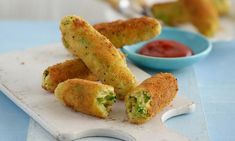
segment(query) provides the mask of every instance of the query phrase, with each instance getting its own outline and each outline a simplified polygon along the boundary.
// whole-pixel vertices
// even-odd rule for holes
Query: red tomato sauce
[[[172,40],[155,40],[157,41],[153,41],[147,44],[139,50],[139,54],[149,56],[156,57],[160,57],[171,58],[180,57],[191,56],[193,53],[191,49],[185,45],[179,42]]]

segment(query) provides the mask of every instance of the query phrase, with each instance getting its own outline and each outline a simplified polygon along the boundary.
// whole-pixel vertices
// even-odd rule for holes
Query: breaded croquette
[[[203,34],[207,36],[211,36],[214,35],[217,30],[219,22],[218,19],[218,15],[222,16],[228,14],[230,9],[230,0],[180,0],[176,1],[163,3],[157,3],[152,6],[151,11],[154,17],[159,19],[163,21],[165,24],[173,26],[188,22],[192,22],[199,31]]]
[[[61,31],[64,39],[68,45],[68,50],[80,58],[93,74],[96,75],[99,80],[105,84],[113,86],[117,95],[118,99],[124,99],[125,95],[137,85],[135,77],[130,70],[129,70],[125,61],[122,57],[119,52],[109,40],[104,36],[97,31],[83,19],[77,16],[67,16],[62,19],[60,26]]]
[[[49,92],[54,92],[54,90],[60,82],[62,82],[68,79],[74,78],[78,78],[85,79],[93,81],[97,81],[97,80],[96,76],[91,73],[91,72],[86,66],[80,59],[74,59],[72,60],[68,60],[62,63],[61,63],[48,67],[43,73],[42,87],[46,90],[51,91]]]
[[[191,21],[189,19],[189,14],[188,16],[187,11],[182,4],[178,1],[174,1],[172,2],[158,3],[154,4],[151,8],[152,15],[156,18],[162,20],[165,24],[173,26],[178,25],[183,23]]]
[[[189,15],[190,15],[190,20],[194,26],[196,26],[199,32],[207,36],[212,36],[217,32],[219,24],[218,15],[216,10],[211,0],[179,0],[187,10]]]
[[[212,0],[213,3],[219,15],[224,16],[222,15],[227,15],[228,14],[230,10],[230,4],[231,6],[230,1],[231,0]]]
[[[165,24],[173,26],[190,21],[189,16],[187,11],[184,7],[180,1],[169,1],[171,2],[158,3],[154,4],[151,8],[151,11],[154,17],[163,21]],[[231,7],[230,0],[211,0],[215,9],[220,16],[227,15],[229,12]]]
[[[62,42],[64,46],[70,53],[76,56],[77,55],[73,53],[75,52],[73,52],[69,50],[68,50],[69,46],[68,44],[62,36]],[[122,53],[124,52],[122,52],[119,50],[118,50],[122,58],[126,61],[126,56]]]
[[[127,20],[119,20],[112,22],[100,23],[93,25],[94,28],[103,35],[110,40],[110,41],[116,48],[120,48],[124,46],[125,45],[129,45],[133,44],[150,39],[160,34],[161,30],[161,26],[159,22],[156,19],[148,17],[143,17],[139,18],[135,18]],[[66,49],[67,47],[68,49],[68,45],[62,36],[62,41]]]
[[[161,30],[161,26],[159,22],[155,19],[150,17],[142,17],[138,18],[134,18],[126,20],[118,20],[113,22],[107,23],[101,23],[94,25],[94,28],[103,35],[107,37],[116,48],[120,48],[124,46],[125,45],[129,45],[133,44],[150,39],[160,34]]]
[[[88,81],[89,80],[75,79],[69,79],[59,84],[55,90],[55,97],[67,106],[70,107],[76,111],[77,111],[94,116],[102,118],[106,118],[111,110],[111,106],[115,103],[116,99],[116,96],[114,92],[114,88],[111,86],[105,85],[98,82]]]
[[[141,124],[149,120],[159,112],[165,107],[170,104],[173,100],[177,93],[178,89],[177,79],[171,74],[169,73],[162,73],[154,75],[150,78],[147,79],[134,89],[127,95],[125,99],[126,109],[128,116],[128,118],[129,122],[137,124]]]
[[[115,47],[119,48],[125,45],[132,44],[142,41],[147,40],[159,34],[161,30],[161,27],[159,23],[155,19],[146,17],[141,17],[143,18],[136,18],[124,21],[121,20],[109,23],[102,23],[94,25],[94,29],[95,27],[99,32],[107,37],[113,43]],[[80,72],[75,72],[77,71],[81,71],[78,69],[74,69],[73,68],[73,73],[72,70],[68,73],[67,74],[68,78],[66,79],[64,75],[65,74],[59,74],[59,72],[64,73],[63,70],[58,70],[60,69],[64,69],[69,70],[69,68],[63,68],[67,66],[69,67],[73,64],[70,63],[74,63],[73,67],[82,68],[84,69],[85,64],[82,64],[80,67],[77,63],[78,59],[76,59],[73,61],[65,62],[60,64],[60,66],[65,66],[63,67],[57,67],[58,71],[55,72],[57,72],[57,76],[63,75],[64,77],[65,78],[59,80],[64,80],[71,79],[73,74],[69,74],[74,73],[80,74]],[[73,54],[76,53],[68,49],[69,45],[64,38],[65,37],[62,37],[62,41],[65,47],[69,52]],[[58,83],[63,81],[58,81],[50,90],[48,87],[48,89],[44,86],[45,89],[53,92]],[[125,56],[120,50],[119,52],[120,54],[125,61]],[[80,76],[76,76],[75,78],[80,78]],[[121,39],[120,37],[126,38],[122,40]],[[84,71],[85,72],[90,71],[88,70]],[[81,77],[85,79],[87,78]]]

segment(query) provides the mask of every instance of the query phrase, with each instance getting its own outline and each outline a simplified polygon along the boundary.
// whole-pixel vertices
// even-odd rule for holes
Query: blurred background
[[[235,4],[235,0],[202,0],[197,4],[200,8],[200,11],[192,11],[194,5],[195,0],[188,3],[186,2],[186,6],[182,7],[177,0],[172,0],[39,0],[0,0],[0,20],[3,21],[47,21],[54,21],[58,22],[63,16],[68,15],[75,14],[81,16],[91,23],[95,23],[108,21],[112,21],[118,19],[142,16],[144,15],[153,16],[158,19],[162,21],[165,26],[173,26],[196,32],[198,31],[204,35],[217,40],[227,40],[234,39],[235,35],[235,10],[234,6]],[[219,21],[214,20],[216,16],[213,16],[210,4],[202,1],[210,1],[213,3],[213,7],[216,11],[219,18]],[[200,23],[195,23],[192,17],[195,17],[195,19],[200,21]],[[220,27],[216,28],[218,22]],[[208,23],[208,19],[213,19],[211,20]],[[186,0],[178,0],[180,1],[184,1]]]
[[[121,17],[121,15],[114,11],[108,4],[101,0],[19,0],[0,0],[0,19],[3,20],[19,20],[23,21],[23,20],[46,21],[59,21],[63,16],[73,14],[79,15],[83,17],[90,22],[97,22],[110,20]]]

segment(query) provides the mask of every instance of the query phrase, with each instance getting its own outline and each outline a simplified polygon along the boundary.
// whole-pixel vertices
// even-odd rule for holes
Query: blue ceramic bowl
[[[212,46],[210,42],[204,37],[198,34],[181,30],[180,29],[170,28],[164,28],[159,36],[155,37],[152,39],[148,41],[142,42],[136,44],[125,46],[121,49],[127,56],[131,61],[138,65],[155,69],[167,70],[171,70],[180,69],[191,65],[199,61],[205,57],[209,54],[212,48]],[[139,49],[143,47],[146,44],[152,41],[158,39],[165,39],[174,40],[184,44],[191,48],[194,54],[192,56],[173,58],[152,57],[138,54]]]

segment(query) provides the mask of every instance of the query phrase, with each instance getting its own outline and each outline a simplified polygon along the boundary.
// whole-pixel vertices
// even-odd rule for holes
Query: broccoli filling
[[[50,85],[49,76],[49,71],[47,70],[46,69],[43,73],[43,77],[42,86],[46,87],[46,88],[50,87],[51,83]]]
[[[45,70],[43,74],[44,75],[44,79],[49,73],[49,71],[47,70]]]
[[[148,115],[148,110],[147,110],[150,103],[150,101],[151,97],[148,95],[146,91],[141,91],[137,93],[136,92],[135,96],[129,96],[128,107],[128,113],[130,117],[135,118],[147,118],[149,114]]]
[[[97,101],[100,106],[101,104],[102,109],[107,112],[109,112],[111,110],[111,106],[116,102],[116,95],[112,92],[107,93],[109,94],[103,95],[102,96],[97,98]]]

